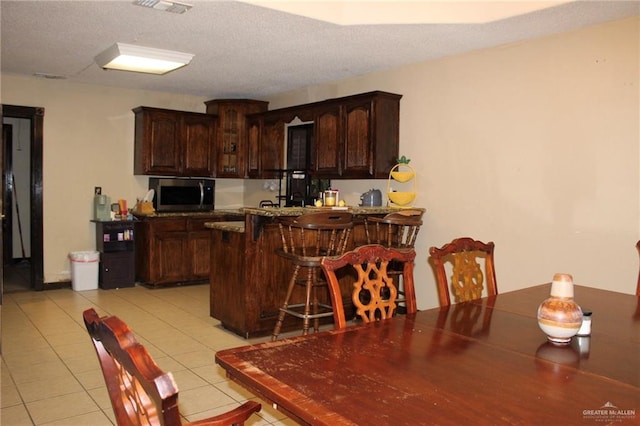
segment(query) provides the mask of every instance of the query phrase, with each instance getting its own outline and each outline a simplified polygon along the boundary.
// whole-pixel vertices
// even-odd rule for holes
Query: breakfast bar
[[[322,210],[324,208],[306,207],[285,207],[283,208],[244,208],[244,221],[208,222],[205,226],[211,229],[210,307],[210,315],[220,321],[224,327],[246,338],[268,335],[273,331],[280,307],[285,297],[286,285],[292,274],[292,265],[274,252],[282,245],[277,219],[284,216],[299,216],[303,214]],[[354,226],[350,243],[350,248],[366,243],[365,218],[370,215],[383,216],[399,209],[387,207],[350,207],[346,210],[353,214]],[[284,331],[301,326],[295,318],[287,318],[283,326]],[[294,293],[294,301],[303,301],[304,292]],[[345,311],[353,309],[349,301],[345,300]],[[350,294],[350,288],[344,288],[344,294]]]

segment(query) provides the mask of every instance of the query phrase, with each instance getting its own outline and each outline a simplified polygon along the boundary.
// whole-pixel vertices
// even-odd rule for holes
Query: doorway
[[[44,286],[43,265],[43,220],[42,165],[43,122],[44,108],[2,105],[3,137],[2,173],[3,179],[2,191],[3,219],[2,229],[3,237],[3,292],[11,291],[42,290]]]

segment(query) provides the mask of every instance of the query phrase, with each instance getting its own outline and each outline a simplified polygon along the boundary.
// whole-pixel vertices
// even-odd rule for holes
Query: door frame
[[[9,105],[2,105],[1,117],[21,118],[30,120],[30,132],[31,136],[30,147],[31,156],[30,161],[30,200],[31,204],[30,219],[30,240],[31,256],[30,260],[31,272],[31,289],[40,291],[44,289],[43,256],[43,130],[44,108]]]

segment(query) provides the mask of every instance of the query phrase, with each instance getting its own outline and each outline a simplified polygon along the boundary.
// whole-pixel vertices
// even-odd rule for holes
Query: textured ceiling
[[[264,98],[270,95],[298,88],[474,50],[491,47],[573,30],[587,26],[640,14],[640,1],[579,1],[485,24],[434,24],[342,26],[235,1],[187,1],[195,6],[182,15],[135,6],[131,1],[14,1],[0,0],[1,24],[1,72],[27,75],[42,74],[65,77],[70,81],[137,89],[175,92],[213,98]],[[163,76],[101,70],[93,58],[115,42],[120,42],[193,53],[195,57],[190,65]]]

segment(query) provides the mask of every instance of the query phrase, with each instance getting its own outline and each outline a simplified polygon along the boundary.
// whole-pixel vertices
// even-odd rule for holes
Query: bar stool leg
[[[272,341],[276,341],[281,329],[286,313],[285,311],[288,307],[288,305],[294,289],[297,277],[300,267],[299,265],[296,265],[291,279],[289,283],[285,300],[280,310],[278,318],[274,330],[272,334]]]
[[[305,290],[306,293],[305,298],[304,314],[303,321],[303,335],[307,335],[309,332],[310,325],[311,305],[311,301],[313,286],[312,277],[313,279],[313,272],[311,268],[306,268],[308,269]],[[319,320],[314,319],[314,324]]]

